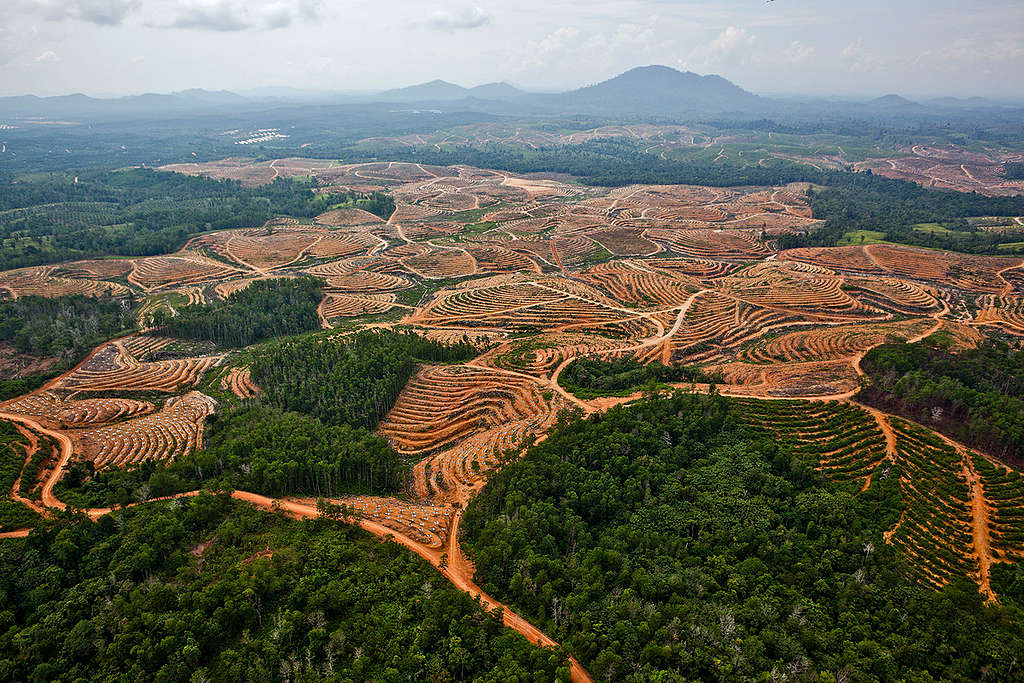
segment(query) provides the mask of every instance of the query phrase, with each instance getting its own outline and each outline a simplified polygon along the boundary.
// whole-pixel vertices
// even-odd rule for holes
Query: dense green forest
[[[565,367],[559,376],[559,385],[579,398],[587,399],[605,396],[626,396],[642,388],[653,388],[660,384],[672,382],[708,382],[716,379],[706,375],[701,369],[679,365],[666,366],[657,361],[645,365],[631,358],[605,360],[591,357],[580,357]]]
[[[310,276],[292,278],[256,281],[244,289],[234,292],[223,301],[206,304],[195,304],[179,308],[172,314],[166,309],[159,309],[153,314],[152,325],[165,335],[178,338],[213,341],[220,346],[235,347],[247,346],[276,336],[289,335],[320,329],[320,321],[317,310],[322,297],[320,280]]]
[[[486,613],[466,594],[449,586],[427,563],[393,542],[381,542],[353,526],[318,520],[299,522],[220,497],[207,495],[165,503],[156,503],[108,515],[95,522],[64,517],[23,540],[7,540],[0,544],[0,564],[17,570],[0,574],[0,677],[4,680],[125,680],[142,681],[225,680],[436,681],[475,680],[496,682],[568,679],[565,655],[539,649]]]
[[[466,342],[450,345],[428,340],[416,334],[374,330],[360,332],[343,338],[317,336],[287,341],[263,350],[251,365],[252,378],[264,391],[263,401],[280,409],[314,416],[327,425],[345,424],[373,429],[387,413],[420,361],[445,362],[468,360],[477,354],[476,348]]]
[[[92,297],[83,295],[69,295],[59,297],[26,296],[11,300],[0,300],[0,341],[7,342],[20,352],[42,358],[55,357],[66,368],[101,342],[136,329],[135,298]]]
[[[543,442],[493,476],[465,513],[462,528],[481,588],[507,602],[578,657],[598,681],[768,680],[786,675],[801,680],[1010,680],[1017,676],[1024,644],[1024,623],[1018,601],[1005,595],[1001,606],[985,607],[976,585],[964,579],[937,592],[909,580],[902,558],[880,536],[899,516],[898,476],[876,477],[868,491],[857,495],[821,479],[812,466],[765,436],[743,428],[728,399],[681,393],[611,410],[585,421],[562,422]]]
[[[385,220],[389,219],[396,207],[392,195],[379,191],[375,191],[363,194],[350,193],[343,202],[332,204],[331,208],[354,208],[363,210],[376,215]]]
[[[348,493],[393,493],[401,489],[407,467],[383,438],[365,429],[344,424],[327,426],[314,417],[295,413],[283,413],[269,406],[249,405],[210,418],[204,451],[189,459],[183,459],[181,470],[190,470],[197,481],[217,479],[224,485],[274,495],[292,493],[332,496]]]
[[[973,216],[1024,216],[1024,196],[1002,197],[989,197],[978,194],[924,188],[916,184],[867,173],[829,173],[820,179],[825,188],[811,191],[809,197],[814,217],[826,221],[821,227],[805,235],[785,235],[780,238],[780,247],[785,248],[808,246],[835,246],[847,232],[869,230],[883,232],[886,241],[974,253],[997,252],[999,244],[1024,240],[1024,232],[987,232],[970,225],[962,219]],[[952,230],[930,231],[915,229],[915,224],[934,223],[950,223]]]
[[[17,378],[12,378],[0,379],[0,402],[16,397],[21,396],[38,388],[50,380],[58,376],[60,374],[59,370]]]
[[[389,331],[366,331],[345,337],[316,335],[285,340],[253,349],[252,378],[264,391],[260,397],[210,417],[203,449],[166,465],[147,462],[130,470],[112,469],[95,474],[85,462],[72,466],[56,491],[60,499],[80,508],[107,506],[162,496],[203,487],[215,489],[236,488],[272,495],[338,495],[348,493],[392,494],[402,488],[409,467],[383,439],[372,433],[420,362],[449,362],[470,359],[479,352],[467,342],[447,345],[412,334]]]
[[[212,230],[258,226],[277,215],[311,218],[335,204],[364,202],[369,210],[384,212],[394,209],[388,198],[356,193],[316,194],[311,181],[278,178],[266,185],[249,189],[234,181],[155,171],[144,167],[111,171],[86,171],[77,176],[57,175],[31,180],[0,182],[0,270],[87,257],[112,255],[143,256],[174,252],[194,233]]]
[[[25,377],[0,377],[0,401],[24,394],[35,389],[81,360],[95,347],[106,340],[127,334],[137,328],[137,303],[134,298],[93,297],[82,295],[68,295],[59,297],[26,296],[11,300],[0,300],[0,341],[9,345],[18,352],[40,359],[56,359],[46,372]]]
[[[1024,351],[1019,343],[987,340],[974,349],[954,350],[943,335],[938,333],[917,344],[891,343],[871,349],[860,364],[871,382],[857,395],[861,401],[904,416],[947,434],[959,441],[1019,466],[1024,464]]]
[[[55,487],[55,495],[63,502],[76,509],[121,506],[201,488],[193,479],[194,467],[186,467],[184,463],[191,464],[196,455],[192,454],[168,463],[146,460],[134,468],[109,468],[97,473],[91,462],[78,460],[70,462],[64,475]],[[212,485],[202,487],[210,491],[221,490]]]
[[[810,166],[773,158],[760,165],[757,158],[747,162],[729,161],[716,163],[699,160],[673,160],[646,153],[642,141],[625,138],[593,140],[571,145],[557,145],[535,148],[497,143],[462,145],[441,149],[430,146],[410,147],[398,146],[373,149],[374,157],[436,165],[466,164],[483,168],[499,168],[516,173],[555,172],[574,175],[587,184],[601,186],[620,186],[638,183],[651,184],[694,184],[715,186],[760,185],[777,185],[801,181],[819,181],[820,173]]]
[[[1024,179],[1024,162],[1008,162],[1004,164],[1004,170],[1003,174],[1006,179],[1013,180],[1017,180]]]
[[[25,464],[26,452],[23,444],[27,444],[27,439],[17,430],[14,423],[6,420],[0,420],[0,492],[4,493],[0,500],[0,530],[9,530],[25,528],[33,525],[39,521],[39,515],[23,504],[8,497],[7,492],[12,491],[14,485]]]
[[[292,495],[333,496],[364,493],[380,495],[399,492],[403,487],[408,467],[383,438],[364,428],[345,425],[326,426],[314,417],[293,412],[287,413],[256,403],[248,403],[211,416],[204,432],[204,448],[165,465],[148,461],[133,469],[112,469],[96,475],[88,462],[78,462],[72,465],[58,489],[58,497],[78,508],[111,506],[203,488],[210,490],[242,489],[272,496]]]

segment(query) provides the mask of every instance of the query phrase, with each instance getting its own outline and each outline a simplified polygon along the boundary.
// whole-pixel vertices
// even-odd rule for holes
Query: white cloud
[[[724,55],[730,55],[754,44],[757,38],[744,29],[731,26],[726,28],[723,32],[712,41],[709,46],[709,52],[713,54]]]
[[[54,51],[50,50],[46,50],[37,56],[34,60],[36,63],[40,63],[58,61],[58,55]]]
[[[107,26],[116,26],[122,24],[127,17],[141,8],[143,0],[21,0],[20,6],[27,12],[42,15],[46,20],[57,21],[72,19]]]
[[[491,20],[490,15],[480,7],[466,7],[456,10],[435,10],[424,23],[429,28],[450,32],[478,28],[489,24]]]
[[[179,0],[173,20],[162,27],[206,30],[226,32],[250,30],[271,30],[286,27],[299,20],[311,21],[319,18],[321,7],[319,0]]]
[[[863,43],[862,39],[857,39],[856,41],[847,45],[840,54],[841,58],[854,59],[863,51]]]
[[[138,55],[131,57],[128,61],[133,64],[141,63],[145,60],[145,56],[143,55]]]
[[[711,41],[703,45],[697,46],[690,54],[685,63],[692,68],[700,70],[734,64],[744,64],[748,61],[757,40],[756,36],[750,33],[746,29],[733,26],[729,26]]]
[[[795,39],[782,51],[781,56],[783,62],[790,64],[798,64],[806,61],[812,57],[815,53],[814,48],[806,45]]]
[[[847,45],[840,53],[840,58],[847,63],[849,69],[856,72],[863,72],[875,70],[884,66],[883,60],[876,55],[864,48],[862,39],[858,38],[857,40]]]
[[[577,28],[570,26],[565,26],[557,29],[546,36],[541,40],[537,46],[538,51],[542,55],[561,52],[565,50],[573,43],[580,33]]]

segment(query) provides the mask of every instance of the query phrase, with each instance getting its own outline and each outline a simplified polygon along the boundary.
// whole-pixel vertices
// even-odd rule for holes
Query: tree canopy
[[[989,197],[980,194],[926,188],[911,182],[889,178],[871,173],[836,173],[824,174],[820,181],[825,187],[810,191],[809,198],[814,217],[825,221],[821,227],[807,234],[784,235],[780,239],[781,248],[809,246],[836,246],[848,232],[863,230],[882,232],[886,241],[973,253],[998,253],[999,244],[1014,242],[1024,231],[988,232],[976,228],[964,220],[968,217],[1024,215],[1024,196]],[[928,223],[947,224],[950,229],[935,231],[920,230],[916,226]]]
[[[1010,597],[997,607],[985,607],[975,584],[965,580],[937,592],[911,581],[903,561],[881,536],[899,518],[898,476],[878,477],[859,495],[822,480],[810,464],[769,438],[742,427],[728,399],[680,393],[614,409],[584,421],[562,421],[547,439],[492,477],[467,510],[462,527],[481,587],[516,609],[578,657],[598,681],[754,680],[785,676],[811,680],[905,680],[1013,678],[1024,643],[1020,605]]]
[[[23,539],[0,543],[0,563],[19,570],[0,574],[0,676],[5,680],[124,680],[147,681],[218,680],[464,680],[499,681],[568,678],[565,656],[537,648],[490,616],[468,595],[448,585],[427,563],[395,543],[382,543],[357,528],[327,521],[294,521],[217,496],[206,495],[129,509],[93,521],[64,517]]]
[[[889,343],[868,351],[861,364],[871,383],[858,394],[861,400],[935,428],[962,442],[1016,465],[1024,464],[1024,351],[1019,342],[986,340],[976,348],[956,350],[941,332],[917,344]]]
[[[251,367],[253,380],[265,391],[264,401],[281,409],[312,415],[326,424],[346,424],[373,429],[387,413],[417,366],[422,362],[446,362],[466,360],[476,355],[476,349],[466,341],[451,345],[429,340],[413,333],[371,330],[359,332],[345,337],[316,336],[291,340],[269,347],[257,356]]]
[[[291,335],[320,329],[320,319],[317,312],[321,298],[322,286],[319,280],[310,275],[296,278],[256,281],[247,287],[228,296],[226,300],[207,304],[194,304],[182,307],[173,313],[160,308],[153,314],[152,325],[169,337],[214,341],[219,346],[242,347],[277,336]]]

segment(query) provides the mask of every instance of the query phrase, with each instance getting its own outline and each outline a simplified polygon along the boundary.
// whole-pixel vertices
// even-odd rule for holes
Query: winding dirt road
[[[502,609],[504,624],[527,637],[531,642],[548,647],[558,647],[554,640],[504,605],[483,592],[473,581],[474,569],[471,561],[462,553],[458,538],[463,510],[483,482],[482,478],[473,485],[458,484],[454,490],[454,513],[445,545],[434,548],[370,519],[352,518],[344,520],[380,537],[394,540],[426,560],[457,588],[478,599],[486,609]],[[640,311],[566,289],[552,287],[539,282],[528,282],[533,286],[546,291],[557,298],[505,309],[504,313],[573,299],[628,315],[627,320],[644,319],[653,325],[655,332],[649,336],[612,350],[619,353],[649,349],[667,365],[671,362],[672,339],[686,323],[685,316],[700,296],[709,292],[723,293],[719,289],[705,288],[691,293],[683,303],[656,310]],[[988,509],[980,476],[975,472],[966,450],[956,445],[963,456],[964,475],[969,483],[973,521],[973,550],[979,563],[979,585],[990,601],[995,599],[989,583],[989,567],[992,560],[988,536]],[[600,355],[609,349],[600,349],[567,356],[548,377],[481,365],[472,360],[465,365],[528,379],[550,389],[567,402],[589,415],[641,398],[640,392],[624,397],[582,400],[562,389],[558,378],[568,364],[586,355]],[[52,493],[72,457],[73,441],[62,432],[46,428],[33,418],[0,411],[0,416],[53,438],[61,446],[58,462],[44,482],[41,495],[43,507],[63,511],[67,506]],[[277,499],[241,490],[231,493],[232,498],[269,510],[277,510],[294,518],[307,519],[319,516],[314,500],[290,498]],[[852,400],[859,388],[827,395],[798,397],[808,400],[850,402],[871,413],[885,437],[887,460],[896,461],[896,436],[885,413]],[[720,393],[729,396],[745,396],[766,400],[788,400],[794,397],[757,395],[751,392],[772,390],[762,373],[762,385],[719,386]],[[923,333],[907,341],[914,343],[938,330],[950,306],[942,299],[943,310],[933,313],[936,323]],[[426,242],[435,249],[462,252],[472,261],[474,274],[480,270],[476,259],[464,246]],[[495,314],[488,312],[446,316],[440,329],[453,330],[451,323]],[[407,244],[417,244],[407,236],[396,211],[387,219],[387,225],[394,227],[398,238]],[[228,257],[263,277],[273,268],[261,269],[240,259],[231,251],[232,239],[226,242]],[[591,681],[590,676],[576,660],[569,657],[573,681]],[[868,350],[841,359],[850,363],[858,376],[865,374],[860,365]],[[606,211],[610,214],[644,188],[639,187],[614,200]],[[70,372],[48,383],[37,391],[48,389],[86,363],[106,345],[101,345]],[[574,280],[564,268],[553,240],[550,246],[553,262],[564,275]],[[115,511],[111,508],[94,508],[83,511],[93,520]],[[25,537],[30,529],[0,532],[0,538]],[[677,387],[709,392],[710,386],[681,383]],[[438,279],[428,277],[398,259],[403,267],[426,280]],[[864,248],[865,256],[878,264],[869,246]],[[198,495],[197,490],[170,497],[183,498]],[[298,259],[323,237],[319,237],[299,253]],[[1003,277],[1005,295],[1012,290],[1012,284]],[[998,272],[998,276],[1022,265],[1016,264]],[[770,306],[780,312],[794,312],[782,306]],[[886,542],[899,525],[883,534]],[[330,326],[319,307],[322,326]],[[389,243],[378,237],[382,241],[374,250],[379,251]],[[629,261],[625,262],[635,270],[644,270]],[[765,260],[773,260],[777,254],[770,254]],[[770,326],[760,329],[761,333],[771,330]],[[716,203],[723,197],[716,191]],[[872,483],[869,475],[864,489]],[[437,176],[431,183],[445,179]],[[526,256],[538,267],[533,258]]]
[[[457,588],[478,599],[487,610],[502,609],[503,623],[508,627],[522,634],[533,643],[546,647],[558,648],[558,643],[503,604],[483,592],[473,581],[474,568],[461,552],[457,538],[463,508],[467,500],[462,500],[459,505],[452,524],[447,547],[444,551],[430,548],[397,531],[367,519],[349,519],[345,520],[379,537],[392,540],[404,546],[429,562]],[[68,506],[53,494],[54,487],[60,480],[73,452],[73,443],[67,435],[44,427],[35,420],[19,414],[0,412],[0,419],[7,419],[53,438],[60,444],[61,454],[58,462],[44,483],[41,495],[42,504],[47,508],[65,510]],[[277,499],[242,490],[231,492],[231,497],[265,509],[279,511],[298,519],[317,518],[319,514],[315,502],[287,499]],[[572,680],[578,683],[591,683],[592,679],[576,659],[569,656]],[[90,508],[82,511],[91,519],[95,520],[114,511],[115,508]],[[191,491],[133,504],[128,507],[164,500],[197,496],[200,491]],[[19,529],[0,533],[0,539],[26,537],[32,529]],[[468,499],[468,492],[461,497]]]
[[[65,434],[44,427],[35,420],[19,414],[0,412],[0,418],[25,425],[31,429],[55,439],[60,445],[60,458],[50,475],[44,483],[41,494],[42,503],[45,507],[60,510],[66,509],[67,505],[55,497],[53,493],[53,488],[63,475],[63,471],[72,457],[73,447],[71,439]]]

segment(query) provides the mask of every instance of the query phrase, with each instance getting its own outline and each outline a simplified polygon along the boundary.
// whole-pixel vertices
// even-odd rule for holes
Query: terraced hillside
[[[458,587],[479,591],[457,542],[460,513],[490,473],[520,451],[525,440],[541,438],[567,407],[591,415],[641,394],[582,400],[558,384],[561,369],[580,357],[691,365],[721,379],[715,390],[739,400],[747,421],[858,494],[882,479],[898,479],[904,514],[883,539],[901,552],[915,578],[937,587],[966,576],[990,599],[998,599],[990,584],[991,563],[1019,561],[1024,554],[1024,490],[1019,473],[947,440],[927,428],[854,403],[863,375],[859,363],[868,350],[892,340],[918,341],[939,330],[953,330],[964,345],[996,329],[1021,339],[1020,259],[947,254],[890,245],[777,250],[777,237],[816,228],[800,188],[710,188],[683,186],[592,187],[469,167],[390,163],[314,165],[291,159],[286,167],[312,175],[325,187],[390,186],[397,209],[388,221],[362,211],[331,212],[306,222],[274,220],[263,226],[202,234],[176,254],[112,261],[97,260],[0,273],[0,289],[10,297],[75,293],[143,299],[142,314],[159,309],[172,318],[185,305],[220,301],[258,281],[310,275],[324,283],[319,316],[325,338],[367,328],[410,330],[430,339],[473,341],[481,353],[469,362],[424,364],[415,372],[376,431],[412,464],[405,499],[365,496],[335,498],[365,529],[393,537],[435,563]],[[16,489],[36,490],[39,509],[61,506],[53,487],[75,463],[108,470],[183,457],[202,447],[204,421],[226,401],[259,403],[264,392],[251,380],[249,351],[183,345],[150,330],[104,344],[78,365],[31,394],[0,403],[0,413],[26,439],[15,455],[29,462]],[[316,501],[298,500],[285,507],[297,516],[316,516]],[[509,611],[505,623],[541,639],[545,637]],[[274,503],[251,493],[258,505]]]

